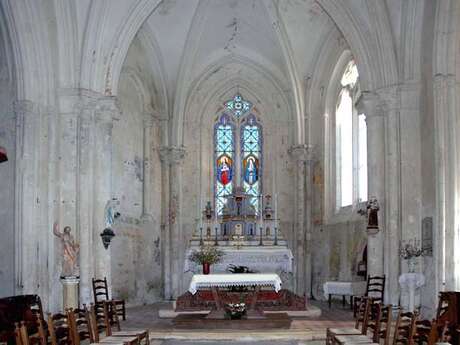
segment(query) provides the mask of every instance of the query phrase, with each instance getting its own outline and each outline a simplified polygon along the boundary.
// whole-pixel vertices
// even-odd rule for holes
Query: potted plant
[[[210,265],[220,262],[223,255],[224,255],[223,251],[219,250],[214,246],[202,246],[199,250],[195,250],[190,254],[189,259],[191,261],[203,265],[203,274],[210,274]]]

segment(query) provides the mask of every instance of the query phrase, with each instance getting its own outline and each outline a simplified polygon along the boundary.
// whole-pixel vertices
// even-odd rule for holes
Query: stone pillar
[[[143,120],[144,127],[143,140],[143,183],[142,206],[142,211],[143,217],[151,217],[151,209],[152,205],[151,194],[151,173],[152,151],[152,138],[153,116],[149,113],[145,113]]]
[[[458,214],[460,189],[459,165],[460,159],[458,146],[459,138],[458,112],[459,106],[458,97],[460,90],[460,86],[453,75],[440,74],[435,76],[434,81],[435,138],[436,194],[436,214],[435,219],[436,229],[434,241],[435,245],[433,255],[436,260],[436,290],[460,290],[460,262],[457,257],[460,247],[460,236],[458,229],[460,221]]]
[[[94,250],[97,256],[95,273],[97,277],[107,277],[110,290],[111,275],[110,252],[110,247],[105,250],[100,235],[106,226],[105,217],[105,209],[107,204],[112,198],[112,137],[113,119],[119,117],[120,111],[115,97],[101,97],[97,102],[94,114],[94,181],[94,192],[93,196],[94,200],[93,238],[94,244]]]
[[[358,110],[366,115],[367,131],[368,189],[368,198],[372,197],[376,197],[380,205],[379,218],[379,229],[372,229],[375,231],[368,231],[367,255],[368,259],[368,265],[367,270],[369,275],[382,275],[384,271],[383,266],[384,221],[385,189],[385,145],[384,136],[385,132],[384,119],[379,103],[378,97],[374,94],[364,93],[358,105]]]
[[[103,96],[89,91],[82,91],[80,102],[78,106],[79,115],[78,121],[77,147],[78,151],[77,170],[78,168],[77,185],[78,194],[77,201],[77,226],[80,237],[81,299],[82,303],[87,303],[93,300],[91,282],[92,277],[107,277],[111,286],[110,247],[107,251],[103,246],[100,234],[105,226],[105,207],[108,201],[112,199],[112,120],[120,114],[116,98]]]
[[[173,299],[177,297],[182,293],[181,289],[182,273],[181,268],[183,264],[183,251],[185,251],[185,247],[182,241],[180,213],[181,209],[181,190],[182,182],[181,165],[185,156],[185,148],[171,146],[162,148],[160,153],[163,166],[168,169],[169,183],[169,193],[168,218],[163,240],[164,246],[164,277],[165,299]]]
[[[311,265],[311,262],[306,263],[307,253],[306,245],[307,241],[307,234],[305,225],[306,197],[306,164],[308,156],[308,147],[305,145],[297,145],[290,148],[289,152],[295,164],[296,176],[295,215],[295,224],[294,253],[295,261],[296,293],[302,295],[308,291],[309,293],[309,287],[306,286],[306,279],[307,265]],[[310,253],[308,253],[308,257],[310,257]]]
[[[23,100],[15,102],[14,107],[16,115],[16,147],[17,151],[16,166],[15,209],[15,246],[17,249],[15,254],[16,278],[16,292],[20,294],[27,294],[34,293],[38,285],[38,278],[39,270],[32,264],[37,262],[37,245],[39,233],[36,226],[38,222],[38,192],[39,182],[38,166],[40,157],[39,153],[40,143],[40,110],[38,105],[30,101]]]
[[[400,273],[400,262],[399,251],[401,235],[401,207],[402,203],[401,192],[402,188],[401,183],[401,154],[400,115],[400,94],[397,86],[396,86],[377,91],[381,100],[382,111],[384,115],[385,123],[385,159],[384,163],[385,173],[385,207],[383,215],[385,223],[385,253],[384,272],[386,276],[386,286],[385,295],[386,303],[398,304],[400,287],[399,288],[398,280]]]

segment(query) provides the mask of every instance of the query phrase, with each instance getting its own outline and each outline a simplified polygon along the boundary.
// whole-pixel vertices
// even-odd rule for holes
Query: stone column
[[[165,298],[170,299],[177,298],[181,293],[181,282],[182,273],[181,268],[183,264],[181,260],[185,249],[182,241],[180,213],[181,209],[181,188],[182,182],[181,165],[185,156],[185,149],[181,147],[169,146],[171,147],[163,147],[160,152],[163,165],[168,168],[169,184],[169,195],[168,218],[163,240],[164,246],[164,276]]]
[[[94,244],[94,249],[97,255],[95,272],[98,277],[107,277],[110,286],[111,278],[110,247],[105,250],[100,235],[106,226],[105,217],[105,209],[107,204],[112,198],[112,137],[113,119],[120,116],[120,111],[115,97],[101,97],[97,102],[94,117],[94,181],[94,192],[93,196],[94,200],[93,238]]]
[[[295,227],[294,250],[295,264],[296,286],[296,292],[301,295],[307,292],[306,281],[307,262],[306,261],[306,248],[307,236],[305,224],[305,216],[306,202],[305,198],[306,186],[306,165],[308,154],[308,148],[305,144],[293,146],[288,150],[295,164],[296,176],[295,214]]]
[[[144,128],[143,139],[143,183],[142,206],[142,211],[143,217],[151,218],[151,209],[152,205],[151,194],[151,173],[152,151],[152,135],[153,119],[153,115],[149,113],[145,113],[143,120]]]
[[[385,121],[385,160],[384,164],[385,170],[385,207],[383,216],[385,221],[385,259],[384,272],[386,276],[386,284],[385,297],[387,303],[398,304],[400,289],[398,281],[400,273],[400,265],[399,250],[401,235],[401,207],[402,203],[401,192],[402,188],[401,183],[401,154],[400,115],[400,94],[397,86],[396,86],[377,91],[380,97]]]
[[[77,226],[80,237],[81,299],[82,303],[87,303],[93,300],[91,282],[92,277],[107,277],[111,286],[110,247],[107,251],[103,246],[100,234],[105,226],[105,207],[108,201],[112,199],[112,120],[120,114],[116,98],[103,96],[89,91],[83,91],[78,108],[79,112],[77,141],[78,153],[77,167],[78,171],[77,184],[78,195],[77,200]]]
[[[40,144],[40,110],[38,105],[29,100],[15,101],[14,108],[16,115],[16,148],[17,152],[16,165],[15,208],[15,233],[16,251],[15,255],[16,277],[16,289],[17,293],[24,294],[34,293],[38,285],[38,269],[32,264],[36,262],[37,242],[39,233],[36,226],[38,222],[38,196],[39,176],[38,167],[40,156],[39,152]]]
[[[368,197],[376,197],[380,205],[379,218],[379,229],[373,229],[373,231],[368,231],[368,240],[367,249],[368,265],[367,270],[369,275],[382,275],[384,271],[383,268],[384,217],[385,201],[385,163],[384,119],[382,110],[379,106],[379,100],[376,94],[364,93],[358,105],[358,110],[366,115],[367,131],[368,189]]]

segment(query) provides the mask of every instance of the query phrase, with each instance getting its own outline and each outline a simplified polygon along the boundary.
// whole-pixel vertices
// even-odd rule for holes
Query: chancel
[[[329,345],[361,343],[458,343],[460,338],[460,206],[460,0],[0,0],[0,344],[107,342],[148,345],[150,340],[168,345],[178,342],[279,342],[283,345],[322,340]],[[87,323],[86,333],[71,328]],[[413,324],[411,336],[403,331]],[[60,324],[69,336],[64,341]]]

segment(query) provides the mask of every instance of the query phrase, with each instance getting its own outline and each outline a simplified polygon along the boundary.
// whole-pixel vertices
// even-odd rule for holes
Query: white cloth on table
[[[364,294],[366,290],[366,286],[367,282],[366,281],[346,282],[333,281],[329,281],[324,283],[323,287],[324,291],[324,295],[327,299],[331,295],[359,296]]]
[[[188,291],[193,294],[195,294],[199,288],[221,287],[256,286],[272,286],[276,292],[280,291],[282,282],[278,274],[272,273],[266,273],[262,274],[208,274],[210,275],[195,274],[192,278]]]

